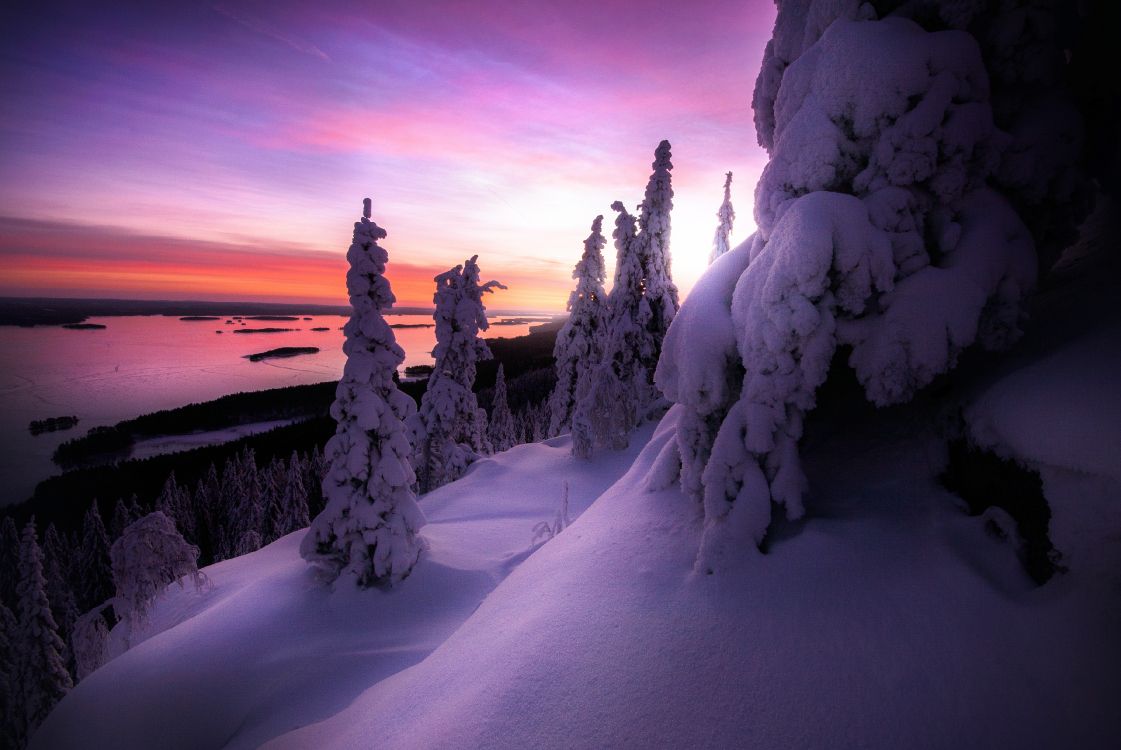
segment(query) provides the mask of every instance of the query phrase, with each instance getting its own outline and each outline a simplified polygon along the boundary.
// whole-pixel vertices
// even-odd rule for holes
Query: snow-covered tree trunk
[[[604,290],[605,268],[602,250],[607,242],[602,233],[602,215],[596,217],[591,226],[591,233],[584,242],[584,253],[571,274],[577,283],[568,300],[569,317],[558,333],[554,348],[557,382],[550,400],[550,435],[558,435],[571,429],[572,415],[576,405],[578,385],[581,380],[589,377],[602,358],[608,333],[607,295]]]
[[[491,358],[490,350],[478,333],[488,328],[483,295],[506,287],[494,280],[481,285],[476,255],[463,264],[435,277],[437,288],[434,298],[437,343],[433,353],[435,364],[419,409],[409,423],[415,444],[414,463],[420,492],[425,493],[458,478],[477,457],[492,451],[487,437],[485,411],[479,407],[473,388],[478,361]]]
[[[30,738],[54,706],[74,686],[64,660],[65,647],[59,636],[47,597],[41,552],[33,520],[24,529],[21,541],[19,565],[20,579],[17,585],[18,607],[18,622],[16,656],[16,678],[19,709],[14,717],[20,735],[25,739]]]
[[[415,479],[411,459],[412,445],[404,422],[416,412],[413,400],[397,388],[393,376],[405,357],[382,313],[396,301],[384,272],[388,254],[378,243],[387,233],[370,220],[370,201],[366,198],[363,217],[355,224],[353,240],[347,255],[350,266],[346,283],[354,313],[344,328],[346,361],[331,412],[338,425],[324,452],[329,467],[322,485],[326,504],[301,542],[301,555],[330,581],[345,576],[361,587],[391,585],[404,579],[416,564],[424,544],[417,534],[425,522],[412,489]]]
[[[704,502],[706,528],[698,569],[712,570],[731,549],[760,543],[769,528],[772,504],[794,519],[803,513],[804,480],[797,455],[802,426],[839,346],[849,350],[848,362],[872,403],[898,404],[954,366],[961,352],[971,345],[1002,348],[1018,336],[1023,300],[1036,282],[1036,239],[1015,208],[1026,205],[1059,205],[1062,217],[1077,211],[1077,191],[1063,185],[1078,176],[1069,153],[1047,153],[1034,138],[1069,128],[1069,108],[1059,107],[1059,122],[1009,135],[997,122],[1024,123],[1040,113],[1015,75],[992,71],[1012,58],[1011,69],[1021,69],[1029,48],[1047,65],[1062,57],[1047,27],[1025,22],[1018,9],[974,4],[811,2],[782,2],[754,94],[757,133],[772,156],[756,192],[757,235],[713,263],[670,329],[656,382],[667,397],[683,406],[678,437],[683,489]],[[1058,4],[1043,2],[1048,9],[1036,21],[1057,13]]]
[[[495,452],[505,451],[514,445],[514,419],[508,402],[506,381],[504,371],[504,367],[500,362],[498,366],[493,394],[493,399],[488,428],[490,441]]]
[[[724,184],[724,194],[723,201],[717,213],[718,225],[714,236],[713,245],[709,260],[709,264],[728,252],[731,248],[730,243],[730,238],[735,217],[735,213],[731,201],[730,189],[732,180],[732,172],[728,171],[726,175],[726,180]]]

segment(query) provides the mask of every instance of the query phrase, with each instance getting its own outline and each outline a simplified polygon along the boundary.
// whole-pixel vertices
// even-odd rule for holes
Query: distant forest
[[[60,531],[78,531],[90,502],[96,499],[104,514],[110,515],[118,499],[136,502],[142,510],[151,510],[172,471],[182,486],[193,486],[205,477],[211,465],[221,468],[230,459],[250,450],[262,466],[275,459],[287,459],[294,451],[307,456],[322,448],[336,427],[328,412],[335,395],[335,381],[228,395],[215,400],[144,415],[107,427],[96,428],[86,435],[63,443],[57,450],[55,460],[67,470],[40,483],[29,500],[0,510],[21,525],[34,515],[40,529],[54,523]],[[560,322],[537,327],[528,336],[487,340],[494,358],[479,364],[475,387],[481,405],[489,412],[499,363],[505,368],[510,408],[523,423],[520,434],[527,440],[544,438],[544,404],[555,383],[553,348]],[[207,431],[282,419],[293,419],[295,423],[225,443],[142,459],[121,460],[136,441],[149,437]],[[419,402],[425,390],[426,380],[400,382],[400,389]]]

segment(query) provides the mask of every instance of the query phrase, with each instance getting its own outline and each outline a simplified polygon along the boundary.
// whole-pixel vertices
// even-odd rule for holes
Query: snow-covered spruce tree
[[[599,215],[593,221],[590,234],[584,242],[584,251],[572,274],[577,283],[569,298],[567,306],[570,315],[558,333],[554,348],[557,382],[550,400],[550,434],[557,435],[570,430],[579,382],[593,371],[602,357],[608,333],[607,296],[604,289],[605,267],[602,251],[606,244],[602,231],[603,216]]]
[[[650,311],[650,317],[647,326],[651,354],[643,356],[642,362],[651,380],[655,370],[665,335],[680,306],[678,292],[671,275],[670,231],[673,192],[671,184],[671,155],[669,141],[662,140],[656,150],[655,158],[643,201],[640,206],[638,243],[642,277],[642,292]]]
[[[85,612],[97,606],[112,596],[113,592],[109,552],[110,548],[110,541],[99,511],[97,500],[94,499],[84,516],[80,548],[78,554],[79,558],[76,571],[77,589],[76,595],[79,612]]]
[[[212,462],[203,477],[197,482],[192,501],[196,514],[197,542],[200,549],[200,558],[209,561],[218,561],[224,533],[222,505],[222,483],[217,467]]]
[[[0,526],[0,602],[12,608],[16,607],[16,598],[15,589],[18,578],[18,566],[20,539],[19,532],[14,520],[11,516],[5,516]]]
[[[194,540],[197,536],[196,520],[191,495],[188,489],[179,485],[173,471],[168,477],[156,501],[155,509],[162,511],[175,522],[176,526],[185,537]]]
[[[123,532],[125,528],[138,518],[134,513],[130,504],[125,502],[123,498],[118,498],[115,504],[113,514],[110,520],[108,531],[111,540],[116,540]]]
[[[492,409],[489,420],[488,429],[489,439],[495,452],[505,451],[514,445],[514,418],[509,406],[507,394],[507,388],[503,364],[498,365],[493,395]]]
[[[281,507],[283,500],[284,485],[286,478],[286,462],[275,457],[261,471],[262,496],[264,511],[262,522],[262,538],[266,544],[282,535],[277,522],[282,512]]]
[[[735,214],[731,201],[730,189],[733,175],[729,170],[726,174],[723,201],[716,215],[719,221],[715,234],[709,260],[710,265],[716,259],[725,254],[731,249],[730,242],[730,236],[733,229]]]
[[[328,468],[323,451],[317,446],[313,446],[309,451],[307,458],[304,462],[304,484],[307,501],[309,517],[313,518],[323,511],[325,500],[322,489]]]
[[[20,579],[17,585],[18,617],[16,656],[16,675],[19,710],[14,718],[19,732],[24,739],[29,739],[55,705],[73,686],[64,658],[65,647],[59,636],[47,597],[42,558],[33,519],[27,525],[22,534],[19,565]]]
[[[412,489],[415,478],[410,456],[412,449],[405,421],[416,413],[413,400],[397,388],[393,376],[405,357],[382,313],[396,301],[384,272],[388,254],[378,243],[387,233],[370,219],[371,203],[366,198],[362,218],[354,226],[354,235],[348,254],[347,287],[353,312],[344,329],[346,362],[330,412],[338,425],[324,452],[328,468],[321,487],[327,506],[314,520],[301,543],[301,555],[330,582],[344,576],[359,586],[391,585],[405,579],[416,563],[424,545],[417,533],[425,522]]]
[[[177,582],[182,587],[184,578],[190,577],[197,589],[203,585],[206,577],[197,569],[198,548],[188,543],[176,529],[173,521],[160,511],[155,511],[130,524],[113,544],[110,551],[115,590],[114,609],[119,616],[128,621],[131,627],[143,622],[156,598],[172,583]]]
[[[304,482],[305,468],[299,455],[294,449],[286,466],[287,470],[282,503],[283,516],[278,523],[284,534],[307,527],[310,523],[307,490]]]
[[[64,645],[63,658],[69,669],[72,664],[72,655],[69,648],[69,644],[74,624],[80,614],[71,582],[73,578],[70,547],[52,522],[46,530],[42,547],[44,576],[46,581],[46,592],[58,633]]]
[[[684,489],[704,501],[706,529],[697,568],[711,571],[730,548],[760,543],[768,529],[772,504],[782,505],[789,518],[801,516],[805,481],[797,457],[802,425],[839,345],[849,350],[848,362],[871,402],[882,405],[905,401],[939,374],[951,369],[966,346],[1000,348],[1018,336],[1022,301],[1036,280],[1037,258],[1032,236],[1000,183],[1022,154],[994,122],[994,100],[982,44],[1036,35],[1014,9],[983,4],[780,2],[774,37],[769,43],[755,93],[757,132],[772,156],[756,192],[757,235],[712,265],[671,328],[656,377],[663,394],[682,406],[677,439]],[[1035,186],[1053,201],[1069,208],[1074,198],[1054,175],[1067,173],[1048,162]],[[1018,122],[1015,111],[1000,118]]]
[[[650,376],[644,364],[657,354],[650,332],[652,315],[649,303],[645,296],[641,244],[637,238],[635,217],[628,213],[621,202],[617,201],[610,207],[618,213],[613,234],[616,251],[616,265],[613,286],[608,302],[611,320],[602,359],[591,373],[576,384],[576,406],[572,420],[573,454],[588,458],[597,447],[605,446],[615,450],[627,447],[629,433],[636,425],[640,414],[651,399],[648,383]]]
[[[268,542],[309,525],[307,494],[304,484],[305,469],[298,453],[294,450],[288,462],[278,459],[273,462],[270,470],[271,478],[269,482],[276,486],[269,491],[275,494],[269,506],[269,516],[267,524],[269,530]]]
[[[261,532],[266,513],[263,483],[253,450],[247,447],[227,464],[227,470],[223,473],[224,493],[227,499],[228,517],[225,558],[230,558],[246,554],[260,548],[262,540]]]
[[[476,255],[463,264],[435,277],[437,288],[434,298],[437,343],[433,353],[435,364],[419,409],[410,422],[415,447],[414,462],[420,492],[426,493],[458,478],[476,458],[489,452],[491,448],[487,439],[485,411],[479,407],[473,391],[477,362],[491,357],[490,350],[478,333],[488,328],[483,295],[506,287],[495,280],[481,285]]]
[[[15,615],[0,601],[0,720],[0,747],[9,748],[21,747],[22,741],[18,734],[17,714],[20,709],[17,690],[16,659],[16,647],[18,636],[18,626]]]

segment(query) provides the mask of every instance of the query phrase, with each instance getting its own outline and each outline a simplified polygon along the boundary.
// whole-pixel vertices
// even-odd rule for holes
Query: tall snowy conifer
[[[643,202],[640,206],[638,243],[642,275],[643,295],[650,309],[648,332],[652,353],[643,355],[642,363],[646,369],[651,383],[666,333],[679,308],[679,295],[671,275],[670,233],[673,192],[671,184],[671,155],[669,142],[663,139],[657,148]]]
[[[47,597],[41,552],[33,520],[24,528],[20,548],[20,580],[17,585],[18,605],[18,625],[16,666],[20,709],[15,719],[19,723],[24,738],[30,738],[54,706],[74,686],[64,660],[65,647],[59,636]]]
[[[488,427],[489,439],[495,452],[505,451],[514,445],[514,419],[508,403],[507,388],[503,365],[500,362],[498,366],[493,394],[492,408]]]
[[[599,215],[593,221],[590,234],[584,242],[584,253],[571,274],[577,283],[568,301],[569,318],[558,333],[554,349],[557,382],[550,400],[550,435],[558,435],[571,429],[572,416],[576,405],[578,386],[581,380],[589,378],[602,358],[608,334],[607,296],[604,290],[605,266],[602,251],[606,243],[602,230],[603,215]]]
[[[347,254],[350,267],[346,279],[353,313],[344,329],[346,362],[330,413],[337,422],[336,433],[326,445],[325,458],[329,467],[321,485],[327,506],[315,519],[301,544],[301,555],[331,582],[343,575],[361,587],[393,584],[405,578],[417,561],[424,544],[417,533],[425,522],[412,489],[415,477],[410,458],[412,448],[404,422],[416,412],[413,400],[397,388],[393,376],[405,357],[382,313],[396,301],[384,273],[389,254],[378,243],[387,233],[370,220],[370,199],[365,199],[362,219],[354,225],[353,240]]]
[[[602,359],[592,372],[578,382],[576,393],[577,404],[572,422],[574,455],[588,458],[599,445],[621,450],[627,446],[629,433],[637,423],[640,413],[650,401],[649,373],[643,363],[655,355],[649,327],[652,319],[650,307],[644,295],[641,243],[636,236],[636,220],[618,200],[611,206],[618,214],[613,235],[617,255],[614,281],[608,304],[611,316],[610,329]]]
[[[274,520],[275,528],[278,536],[283,536],[293,531],[307,527],[310,523],[307,492],[304,482],[305,467],[298,453],[294,449],[290,458],[284,466],[285,472],[283,492],[281,498],[281,516]]]
[[[719,223],[714,236],[713,245],[709,260],[710,265],[717,258],[730,251],[730,236],[733,229],[735,214],[731,201],[730,190],[732,179],[732,172],[728,171],[726,175],[726,180],[724,184],[724,196],[723,201],[718,211],[717,216]]]
[[[415,443],[414,463],[420,492],[428,492],[458,478],[475,459],[492,450],[486,435],[486,417],[473,391],[477,362],[491,357],[490,350],[478,333],[489,328],[482,295],[507,287],[496,281],[481,284],[476,255],[463,264],[435,277],[437,288],[434,298],[437,343],[433,353],[435,365],[419,410],[410,423]]]

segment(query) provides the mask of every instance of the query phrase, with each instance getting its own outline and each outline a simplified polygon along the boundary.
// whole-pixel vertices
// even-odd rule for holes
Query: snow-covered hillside
[[[554,519],[567,481],[570,513],[573,519],[626,470],[653,427],[648,427],[631,451],[608,454],[590,463],[571,458],[566,438],[519,447],[474,465],[466,477],[425,497],[421,505],[428,519],[423,535],[430,546],[406,584],[387,592],[340,587],[333,593],[325,589],[299,555],[299,544],[306,531],[296,532],[255,553],[205,568],[213,588],[201,594],[172,587],[152,612],[148,633],[134,637],[134,643],[147,638],[87,678],[61,703],[35,737],[35,748],[180,748],[255,747],[278,734],[335,715],[367,687],[423,659],[453,633],[488,594],[532,550],[533,526]]]
[[[570,459],[565,438],[500,454],[422,501],[430,549],[407,582],[391,592],[322,591],[298,557],[296,533],[259,552],[210,567],[211,593],[175,592],[157,606],[152,637],[85,680],[60,705],[37,736],[34,747],[252,747],[271,739],[278,748],[871,746],[876,747],[1107,747],[1121,732],[1112,698],[1121,692],[1121,574],[1121,489],[1113,462],[1073,465],[1064,455],[1096,456],[1121,444],[1116,420],[1117,328],[1106,326],[1065,347],[1031,356],[983,390],[970,409],[975,427],[1004,450],[1042,469],[1060,549],[1071,570],[1039,588],[1028,578],[1009,543],[994,536],[935,480],[946,459],[938,403],[927,401],[883,411],[854,408],[811,429],[804,456],[810,484],[807,521],[778,528],[766,554],[752,551],[720,576],[693,573],[701,531],[700,509],[676,487],[651,491],[647,474],[677,425],[679,410],[669,413],[625,474],[635,453],[610,454],[590,465]],[[1060,454],[1032,450],[1042,442],[1016,425],[1017,411],[1001,407],[1013,389],[1016,403],[1100,410],[1101,430],[1064,432]],[[592,504],[573,526],[526,557],[533,523],[550,518],[567,479],[575,513]],[[1104,373],[1070,381],[1071,372]]]
[[[570,437],[514,448],[444,477],[447,449],[422,459],[443,486],[418,501],[429,524],[409,526],[427,546],[411,574],[388,591],[318,584],[299,557],[297,533],[253,554],[210,567],[208,592],[175,591],[155,606],[148,638],[87,678],[62,700],[31,743],[37,748],[580,748],[625,747],[1114,748],[1121,742],[1121,420],[1121,264],[1106,174],[1097,174],[1080,140],[1096,128],[1084,66],[1098,53],[1070,31],[1091,17],[1063,2],[782,0],[753,101],[758,136],[772,156],[756,191],[757,233],[716,260],[679,309],[668,271],[669,143],[661,143],[639,222],[616,202],[617,279],[605,309],[613,318],[602,360],[563,411],[590,461],[572,458]],[[359,473],[334,472],[357,506],[386,502],[355,452]],[[552,521],[564,496],[578,520],[540,546],[530,542],[538,523]],[[406,470],[391,484],[412,502]],[[659,423],[630,428],[670,402]],[[472,376],[460,384],[476,417]],[[356,446],[373,434],[355,421]],[[371,526],[354,534],[370,550]],[[588,248],[602,246],[597,219]]]

